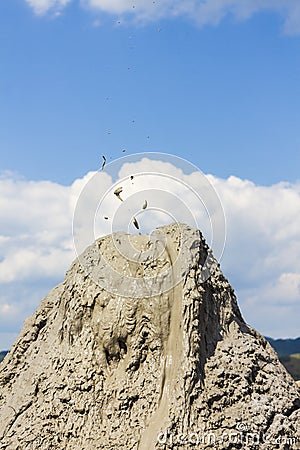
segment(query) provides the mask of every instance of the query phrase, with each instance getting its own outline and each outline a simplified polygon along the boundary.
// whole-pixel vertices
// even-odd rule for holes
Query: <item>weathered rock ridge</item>
[[[118,295],[118,291],[104,289],[89,276],[78,260],[72,264],[63,283],[53,289],[41,303],[36,313],[27,320],[18,339],[0,366],[0,449],[40,450],[59,449],[77,450],[112,449],[140,450],[205,448],[226,449],[300,449],[299,433],[300,404],[298,387],[280,363],[274,351],[264,338],[245,323],[238,308],[234,292],[215,261],[200,232],[183,225],[173,224],[159,229],[166,239],[166,249],[154,256],[129,261],[118,252],[114,243],[128,240],[128,235],[120,233],[100,239],[83,254],[92,272],[104,259],[125,277],[145,279],[145,298],[134,295]],[[137,254],[141,255],[153,245],[146,236],[130,236]],[[176,261],[176,282],[169,290],[164,289],[164,272],[173,270]],[[161,281],[161,291],[149,296],[148,276]],[[213,268],[213,274],[205,281],[208,268]]]

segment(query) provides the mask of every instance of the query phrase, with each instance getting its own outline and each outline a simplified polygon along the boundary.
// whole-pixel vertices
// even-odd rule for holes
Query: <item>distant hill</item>
[[[9,351],[1,351],[0,354],[0,363],[2,361],[8,352]]]
[[[292,376],[295,380],[300,380],[300,353],[296,354],[292,354],[287,356],[284,356],[280,357],[280,360],[287,370]]]
[[[295,339],[273,339],[269,337],[266,337],[266,338],[270,344],[276,351],[280,357],[293,354],[297,354],[300,353],[300,337],[299,337]]]

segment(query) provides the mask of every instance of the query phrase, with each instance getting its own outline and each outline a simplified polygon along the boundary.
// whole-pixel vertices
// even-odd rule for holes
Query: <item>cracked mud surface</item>
[[[128,261],[115,250],[111,235],[99,240],[86,251],[86,258],[93,268],[99,264],[98,250],[123,274],[140,278],[151,276],[163,283],[158,275],[167,268],[172,269],[175,260],[179,258],[177,268],[181,281],[168,290],[151,297],[148,292],[145,298],[127,297],[107,292],[92,280],[76,260],[70,268],[63,283],[53,289],[41,303],[36,313],[27,320],[18,339],[0,367],[0,449],[23,450],[66,449],[70,450],[111,449],[139,450],[204,448],[229,449],[300,449],[299,432],[300,404],[298,387],[281,364],[273,350],[263,337],[245,323],[238,308],[234,292],[218,266],[208,281],[203,282],[202,266],[210,252],[200,232],[183,225],[179,228],[173,224],[161,229],[166,238],[166,250],[155,260]],[[267,442],[240,444],[221,440],[225,433],[237,433],[241,424],[246,425],[251,432],[269,436]],[[148,246],[147,236],[133,236],[132,241],[139,252]],[[202,439],[206,433],[213,433],[215,442],[206,441],[196,446],[188,440],[193,435]],[[122,241],[127,235],[118,232],[113,238]],[[160,434],[166,438],[157,440],[157,435],[166,431],[170,434]],[[187,441],[178,441],[180,435]]]

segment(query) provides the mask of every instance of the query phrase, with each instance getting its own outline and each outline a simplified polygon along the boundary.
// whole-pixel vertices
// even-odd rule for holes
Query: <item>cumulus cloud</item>
[[[259,186],[252,182],[234,177],[223,179],[208,174],[208,179],[218,194],[225,212],[227,240],[221,263],[222,268],[237,292],[240,306],[247,321],[261,332],[275,337],[295,336],[300,333],[298,326],[300,291],[300,184],[279,183],[272,186]],[[66,270],[75,256],[72,233],[72,217],[78,198],[85,193],[87,184],[96,176],[92,171],[69,186],[43,181],[28,181],[11,174],[5,174],[0,179],[0,348],[10,345],[22,325],[23,320],[34,311],[42,297],[57,283],[63,279]],[[149,232],[158,225],[168,223],[175,219],[199,226],[214,249],[215,243],[212,238],[210,217],[206,209],[195,195],[193,189],[203,189],[201,177],[198,172],[186,173],[168,162],[143,160],[121,165],[117,178],[106,172],[98,173],[96,183],[92,184],[79,215],[79,225],[85,225],[89,209],[99,204],[96,212],[92,238],[110,233],[114,228],[137,233],[132,224],[132,215],[136,213],[143,232]],[[155,179],[155,175],[137,176],[144,171],[153,172],[163,170],[169,174],[167,178]],[[112,192],[119,185],[122,180],[124,202],[120,202]],[[148,208],[144,211],[140,210],[146,197],[148,201]],[[210,211],[214,215],[217,202]],[[100,202],[99,192],[105,193]]]
[[[187,17],[200,25],[218,25],[222,20],[228,16],[232,17],[236,20],[245,20],[257,13],[266,11],[278,14],[283,18],[283,30],[289,34],[300,34],[300,6],[298,0],[162,0],[155,2],[151,0],[127,1],[129,0],[81,0],[82,5],[93,10],[115,15],[131,15],[139,21],[151,21],[163,18],[169,18],[181,16]],[[41,15],[45,14],[50,11],[59,11],[73,0],[25,0],[33,9],[36,14]]]
[[[71,233],[72,221],[72,187],[67,187],[47,181],[29,181],[10,173],[0,175],[0,348],[5,348],[12,343],[20,329],[25,318],[35,310],[38,303],[51,287],[63,278],[66,269],[74,256]]]
[[[3,176],[0,179],[0,205],[1,213],[0,222],[1,230],[0,245],[2,261],[0,263],[0,283],[9,282],[26,278],[34,273],[37,277],[47,269],[48,276],[57,276],[61,271],[71,250],[71,241],[68,237],[67,231],[70,227],[71,209],[67,207],[70,197],[70,189],[54,183],[42,181],[40,182],[26,181],[22,179]]]
[[[26,0],[27,4],[32,8],[36,15],[43,15],[47,13],[52,10],[53,11],[55,11],[56,15],[59,15],[59,12],[69,4],[72,0]]]
[[[222,266],[224,271],[229,277],[238,294],[243,312],[247,320],[264,334],[285,337],[299,335],[299,325],[297,320],[300,310],[300,262],[299,258],[300,246],[300,231],[299,227],[300,213],[300,184],[279,183],[272,186],[258,186],[251,182],[234,177],[229,177],[226,181],[210,176],[212,182],[220,195],[226,213],[227,225],[227,244]]]

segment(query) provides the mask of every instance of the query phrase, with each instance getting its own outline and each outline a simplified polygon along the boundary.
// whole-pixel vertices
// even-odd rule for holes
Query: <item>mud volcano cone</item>
[[[298,429],[300,414],[299,392],[296,384],[280,363],[275,353],[263,337],[245,323],[238,308],[234,291],[222,273],[199,231],[184,225],[174,224],[161,228],[151,237],[118,233],[99,239],[70,268],[63,283],[53,289],[41,303],[35,314],[27,320],[19,337],[0,367],[0,449],[36,450],[65,449],[71,450],[118,449],[134,450],[213,448],[218,449],[300,449]],[[133,249],[130,257],[125,253],[129,247]]]

